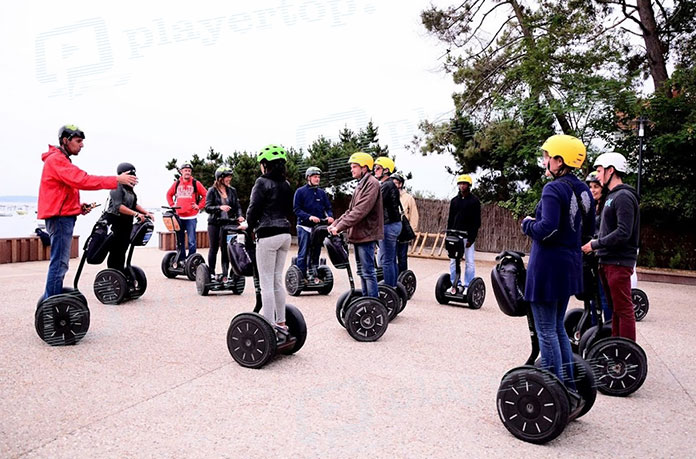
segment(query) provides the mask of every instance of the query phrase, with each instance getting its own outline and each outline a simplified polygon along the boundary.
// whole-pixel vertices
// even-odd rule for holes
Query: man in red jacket
[[[182,262],[186,259],[185,234],[188,234],[188,257],[196,252],[196,231],[197,217],[201,208],[205,206],[205,201],[207,190],[201,183],[192,177],[192,167],[190,163],[185,163],[179,168],[180,178],[173,183],[167,193],[167,200],[170,206],[176,206],[180,208],[176,210],[181,222],[180,229],[177,233],[178,262]]]
[[[119,183],[132,186],[137,183],[137,178],[126,173],[116,176],[91,176],[73,164],[70,156],[77,156],[83,147],[84,132],[74,125],[65,125],[59,129],[59,147],[49,145],[49,151],[42,155],[43,167],[38,200],[38,219],[45,219],[46,227],[51,239],[51,253],[44,298],[63,292],[63,280],[68,270],[73,231],[77,215],[89,213],[93,208],[90,204],[80,203],[79,190],[115,189]]]

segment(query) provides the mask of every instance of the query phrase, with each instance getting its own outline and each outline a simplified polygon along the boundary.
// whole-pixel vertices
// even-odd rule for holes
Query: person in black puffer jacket
[[[394,161],[387,157],[378,157],[375,161],[374,172],[376,177],[380,182],[381,191],[384,213],[384,239],[379,241],[379,251],[380,265],[383,270],[385,284],[394,287],[397,285],[398,274],[397,253],[396,255],[398,237],[401,232],[402,228],[400,208],[400,196],[398,188],[390,178],[391,174],[395,169],[395,165]]]
[[[287,330],[285,322],[285,305],[286,293],[284,282],[283,270],[291,242],[289,217],[293,214],[293,191],[286,178],[286,169],[287,153],[281,146],[269,145],[260,151],[257,157],[263,175],[257,179],[252,190],[247,215],[248,224],[255,232],[257,241],[256,252],[256,259],[262,298],[262,314],[270,323]]]
[[[205,211],[209,214],[208,221],[209,248],[208,257],[208,264],[211,276],[214,277],[217,253],[221,246],[222,271],[221,280],[225,281],[228,275],[229,259],[227,250],[225,246],[226,242],[222,237],[221,231],[223,226],[222,219],[236,220],[241,223],[244,219],[235,188],[230,186],[233,171],[229,167],[222,165],[215,171],[215,184],[208,189],[206,196]]]

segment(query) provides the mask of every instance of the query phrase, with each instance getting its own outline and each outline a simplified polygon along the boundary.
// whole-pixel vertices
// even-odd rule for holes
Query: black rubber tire
[[[605,324],[602,328],[600,333],[599,326],[592,326],[584,333],[582,335],[578,345],[578,353],[583,359],[587,359],[587,353],[590,347],[595,343],[600,340],[611,336],[611,324],[607,325]]]
[[[195,254],[188,256],[184,264],[184,269],[185,273],[189,280],[194,281],[196,280],[196,272],[198,265],[199,265],[205,262],[204,258],[200,253],[195,253]]]
[[[344,319],[348,304],[354,299],[362,296],[362,292],[356,289],[352,289],[345,292],[338,297],[336,304],[336,317],[339,323],[344,327],[345,327]]]
[[[442,274],[438,279],[436,284],[435,291],[435,296],[438,303],[445,305],[449,303],[449,299],[445,295],[446,291],[451,288],[451,282],[449,274]]]
[[[303,289],[305,284],[305,280],[303,275],[301,271],[295,264],[291,264],[288,269],[285,276],[285,287],[288,294],[292,296],[299,296]]]
[[[144,271],[140,267],[132,266],[132,269],[135,276],[133,283],[134,288],[130,295],[131,299],[135,299],[143,296],[147,288],[147,278]]]
[[[403,284],[407,292],[407,298],[411,299],[415,292],[417,288],[417,279],[413,271],[409,270],[406,270],[399,274],[397,281]]]
[[[584,311],[582,308],[574,308],[566,311],[564,319],[564,327],[569,338],[573,352],[578,352],[578,346],[580,339],[581,333],[577,328]]]
[[[360,342],[372,342],[378,340],[385,333],[388,326],[388,314],[386,306],[379,299],[371,297],[361,297],[352,301],[348,307],[345,316],[345,321],[346,329],[351,337]]]
[[[627,396],[633,393],[641,387],[647,377],[648,367],[647,357],[643,349],[635,342],[626,338],[610,337],[598,341],[591,346],[588,352],[587,360],[590,364],[596,376],[597,389],[605,395],[616,396]]]
[[[290,304],[286,304],[286,324],[289,328],[289,332],[296,340],[296,344],[291,348],[285,349],[280,353],[287,355],[296,353],[302,348],[305,343],[307,334],[307,328],[305,320],[302,314],[298,308]]]
[[[398,312],[397,310],[397,315],[402,312],[405,308],[408,302],[409,296],[408,298],[408,293],[406,287],[401,282],[397,281],[397,283],[396,290],[399,295],[400,299],[400,306]]]
[[[161,264],[161,268],[162,272],[166,278],[175,278],[178,274],[172,270],[172,265],[174,260],[177,256],[177,252],[167,252],[163,258]]]
[[[244,276],[238,276],[235,274],[231,274],[231,278],[233,282],[232,291],[235,295],[240,295],[244,292],[245,286],[246,281]]]
[[[53,296],[40,302],[35,314],[35,328],[38,335],[43,341],[52,346],[71,345],[77,344],[87,333],[90,323],[90,312],[86,301],[80,292],[75,294],[71,292]]]
[[[396,289],[385,284],[384,285],[383,281],[378,285],[379,297],[383,302],[387,309],[388,317],[389,321],[393,320],[397,315],[400,309],[401,305],[401,299]]]
[[[323,280],[324,284],[317,292],[321,295],[328,295],[332,291],[334,284],[334,280],[333,275],[331,269],[325,265],[321,265],[317,267],[318,276]]]
[[[485,301],[486,291],[485,283],[481,277],[476,277],[472,279],[467,289],[467,302],[468,306],[472,309],[480,309]]]
[[[508,431],[517,438],[530,443],[543,444],[554,439],[562,433],[569,421],[569,403],[567,393],[563,385],[556,376],[545,370],[531,366],[521,366],[508,371],[501,380],[496,399],[499,417]]]
[[[631,290],[632,303],[633,303],[635,319],[637,321],[642,321],[648,313],[649,309],[649,300],[647,294],[643,290],[636,288]]]
[[[574,373],[574,379],[578,393],[584,399],[585,403],[582,409],[573,418],[571,415],[571,420],[581,417],[591,410],[596,400],[597,394],[597,387],[595,378],[590,363],[583,359],[579,355],[574,353],[573,355],[575,364]]]
[[[125,276],[121,271],[114,269],[109,268],[99,271],[95,277],[93,288],[94,293],[98,300],[104,304],[119,304],[129,298],[128,284]]]
[[[229,352],[235,361],[241,366],[249,368],[262,368],[269,360],[275,356],[277,348],[276,335],[273,328],[261,315],[254,313],[241,313],[233,318],[228,329],[227,336],[227,344]]]
[[[202,296],[207,296],[210,290],[209,285],[211,280],[210,272],[208,266],[204,263],[202,263],[197,266],[195,279],[196,289],[197,293]]]

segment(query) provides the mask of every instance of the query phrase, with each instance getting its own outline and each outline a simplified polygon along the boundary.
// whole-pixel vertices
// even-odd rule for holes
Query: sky
[[[86,132],[85,147],[73,163],[93,175],[114,175],[117,164],[126,161],[136,165],[140,182],[136,188],[141,203],[151,207],[165,204],[165,193],[174,175],[163,166],[174,157],[181,163],[196,153],[204,157],[210,146],[226,155],[236,150],[254,152],[270,143],[304,149],[320,135],[335,139],[344,126],[358,131],[371,119],[379,129],[381,145],[388,145],[398,169],[414,174],[409,187],[441,198],[456,194],[454,179],[444,169],[455,164],[451,157],[415,155],[405,149],[423,119],[446,120],[453,110],[451,95],[455,88],[450,76],[440,70],[444,47],[426,34],[419,13],[432,2],[425,0],[345,0],[198,2],[158,1],[88,2],[79,0],[67,3],[39,1],[5,3],[0,21],[0,129],[4,146],[5,174],[0,195],[37,195],[42,166],[40,157],[49,144],[56,144],[60,125],[74,123]],[[108,191],[82,192],[83,201],[105,202]]]

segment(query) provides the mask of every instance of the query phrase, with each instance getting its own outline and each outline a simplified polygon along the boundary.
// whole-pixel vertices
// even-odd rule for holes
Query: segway
[[[647,294],[643,290],[636,288],[631,288],[631,295],[632,301],[634,308],[634,313],[636,321],[642,321],[648,313],[649,309],[649,300]]]
[[[395,291],[387,286],[380,286],[380,298],[363,297],[361,291],[356,289],[351,267],[349,261],[347,244],[342,235],[330,235],[323,241],[330,259],[336,269],[346,269],[351,288],[339,297],[336,304],[336,316],[338,321],[347,331],[353,339],[363,342],[370,342],[378,340],[386,331],[389,322],[390,312],[394,314],[399,307],[399,298]],[[390,303],[388,307],[386,297]]]
[[[452,282],[449,273],[443,274],[438,278],[435,289],[435,297],[439,304],[458,303],[466,304],[471,309],[480,309],[485,301],[486,291],[485,283],[481,277],[474,277],[466,290],[459,286],[461,279],[461,261],[464,255],[465,249],[465,240],[468,236],[466,231],[449,229],[446,232],[445,246],[450,259],[455,259],[456,267],[455,283],[454,281],[456,293],[452,289]]]
[[[417,280],[413,271],[407,269],[399,274],[397,278],[397,284],[396,289],[403,301],[403,303],[399,313],[404,309],[408,300],[412,297],[416,290],[417,286]],[[375,262],[376,271],[378,282],[384,282],[383,268]]]
[[[297,257],[293,257],[291,264],[286,273],[285,280],[285,285],[287,293],[292,296],[297,296],[304,292],[316,292],[321,295],[327,295],[331,292],[334,282],[333,275],[324,258],[321,258],[318,265],[315,265],[313,260],[320,254],[321,248],[324,240],[328,234],[327,227],[328,221],[323,218],[317,225],[313,227],[310,234],[308,264],[308,274],[307,279],[297,265]],[[300,229],[297,231],[304,231]]]
[[[54,295],[45,299],[39,299],[35,313],[35,328],[39,337],[48,344],[53,346],[77,344],[87,333],[90,323],[90,312],[86,298],[78,289],[78,284],[85,262],[100,264],[106,258],[110,241],[108,236],[108,225],[104,219],[99,219],[95,224],[83,247],[83,252],[73,284],[74,288],[64,287],[62,293]]]
[[[243,293],[245,286],[245,277],[237,275],[231,271],[228,263],[223,261],[221,264],[222,273],[212,279],[209,268],[206,263],[202,263],[197,266],[195,280],[197,293],[202,296],[206,296],[211,292],[231,291],[233,294],[240,295]],[[220,219],[221,225],[221,240],[225,240],[225,245],[219,248],[222,250],[227,250],[230,254],[230,245],[235,242],[239,231],[239,224],[237,220],[227,219]]]
[[[171,279],[184,274],[190,281],[196,281],[196,271],[199,264],[204,263],[204,257],[198,253],[191,254],[182,262],[178,262],[178,250],[166,253],[161,263],[161,269],[164,276]],[[180,217],[176,214],[175,210],[181,208],[177,206],[172,207],[162,206],[162,208],[167,210],[163,215],[163,220],[166,227],[170,232],[175,232],[177,239],[181,226],[180,222]]]
[[[390,286],[385,283],[383,273],[383,268],[376,264],[376,258],[374,263],[376,275],[378,282],[379,295],[384,301],[387,306],[389,314],[389,321],[393,320],[396,316],[404,310],[408,301],[408,296],[406,288],[402,283],[397,281],[397,286],[395,287]],[[359,259],[356,259],[357,272],[358,276],[362,276],[362,267]],[[396,303],[396,307],[391,306]]]
[[[568,390],[561,380],[553,373],[539,367],[539,363],[535,364],[539,355],[539,346],[531,308],[523,298],[526,274],[521,252],[505,251],[496,257],[498,263],[491,273],[492,288],[501,311],[507,315],[515,317],[526,316],[532,345],[531,353],[525,365],[511,369],[503,376],[497,394],[497,408],[500,419],[509,432],[521,440],[532,443],[542,444],[552,440],[562,433],[568,423],[587,413],[593,407],[597,393],[594,376],[590,364],[574,353],[574,380],[578,393]]]
[[[307,327],[303,316],[298,308],[286,303],[286,321],[288,331],[271,323],[259,313],[262,307],[262,299],[258,272],[255,255],[255,245],[250,235],[243,233],[247,230],[246,222],[237,228],[238,235],[237,240],[230,243],[230,264],[236,276],[253,276],[256,296],[256,304],[253,313],[241,313],[233,318],[227,331],[227,347],[234,360],[241,366],[249,368],[261,368],[278,353],[288,355],[298,352],[304,345],[307,333]]]
[[[145,293],[147,286],[147,279],[143,270],[136,266],[131,265],[132,256],[135,246],[144,246],[149,242],[155,226],[148,218],[140,222],[135,224],[132,229],[129,244],[129,250],[124,273],[117,269],[108,268],[99,271],[95,277],[93,288],[95,296],[102,304],[119,304],[125,301],[141,297]]]

